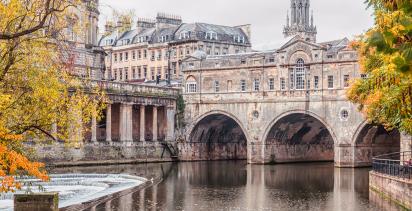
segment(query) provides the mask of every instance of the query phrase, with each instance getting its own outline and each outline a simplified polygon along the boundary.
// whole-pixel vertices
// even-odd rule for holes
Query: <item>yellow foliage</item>
[[[104,97],[99,90],[89,90],[95,93],[92,98],[86,94],[83,88],[86,82],[80,80],[73,74],[74,68],[70,58],[74,55],[73,46],[65,41],[67,28],[71,27],[79,29],[83,27],[84,22],[73,22],[73,20],[84,19],[79,11],[83,8],[80,0],[9,0],[0,2],[0,167],[1,187],[0,192],[9,191],[19,188],[20,184],[16,183],[13,176],[24,175],[30,175],[46,181],[47,175],[43,168],[43,164],[32,162],[27,159],[28,152],[21,146],[24,141],[40,141],[52,138],[52,125],[56,124],[59,130],[56,138],[60,140],[68,140],[70,131],[84,126],[79,124],[72,124],[77,118],[88,123],[95,112],[99,118],[102,106],[101,101]],[[84,36],[79,32],[78,37]]]

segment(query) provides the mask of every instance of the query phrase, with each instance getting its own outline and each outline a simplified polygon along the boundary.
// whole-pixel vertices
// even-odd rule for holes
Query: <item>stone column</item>
[[[111,108],[111,104],[109,104],[107,105],[106,116],[106,140],[107,142],[111,142],[112,140],[111,133],[112,127],[111,123],[112,125],[111,114],[112,116]]]
[[[166,141],[174,141],[175,139],[175,116],[176,112],[174,107],[167,107],[166,110],[166,116],[167,126],[166,137]]]
[[[145,107],[146,106],[142,105],[140,107],[140,140],[141,142],[145,142]]]
[[[96,141],[97,143],[97,125],[96,114],[94,114],[92,115],[91,130],[91,142],[95,143]]]
[[[152,132],[153,136],[153,141],[158,141],[158,107],[154,106],[153,109],[153,117],[152,126],[153,134]]]
[[[132,132],[132,111],[133,105],[131,104],[121,104],[120,109],[120,141],[125,142],[131,142],[133,141]]]

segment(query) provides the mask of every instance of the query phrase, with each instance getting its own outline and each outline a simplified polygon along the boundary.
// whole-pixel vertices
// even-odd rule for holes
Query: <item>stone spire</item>
[[[293,36],[298,35],[302,36],[305,40],[312,42],[316,42],[316,38],[317,30],[313,22],[313,11],[310,18],[310,0],[291,0],[291,20],[289,23],[289,11],[287,17],[287,23],[284,29],[284,33],[285,37],[289,37]]]

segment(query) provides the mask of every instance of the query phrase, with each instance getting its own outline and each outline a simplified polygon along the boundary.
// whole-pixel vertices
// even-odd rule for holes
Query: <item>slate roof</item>
[[[170,38],[166,42],[182,42],[188,40],[194,40],[214,42],[251,46],[249,38],[245,32],[241,29],[236,27],[225,26],[203,23],[184,23],[177,26],[170,26],[162,28],[153,28],[145,29],[139,32],[135,29],[124,32],[118,39],[116,31],[110,35],[105,36],[101,38],[99,42],[99,46],[108,46],[107,42],[106,40],[112,39],[116,41],[111,44],[114,46],[118,46],[135,43],[139,42],[139,37],[143,37],[148,38],[146,41],[151,44],[156,43],[161,43],[161,36]],[[211,32],[217,34],[217,40],[207,39],[205,34]],[[190,36],[184,39],[180,39],[180,34],[187,31]],[[243,38],[245,42],[236,42],[235,40],[238,36]]]

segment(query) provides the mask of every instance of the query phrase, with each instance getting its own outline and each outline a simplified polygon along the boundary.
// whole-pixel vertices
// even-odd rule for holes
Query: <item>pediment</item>
[[[291,48],[293,48],[297,46],[301,46],[305,48],[314,48],[319,49],[324,48],[324,47],[318,44],[307,41],[299,35],[296,35],[288,41],[281,47],[278,50],[278,52],[286,51]]]

